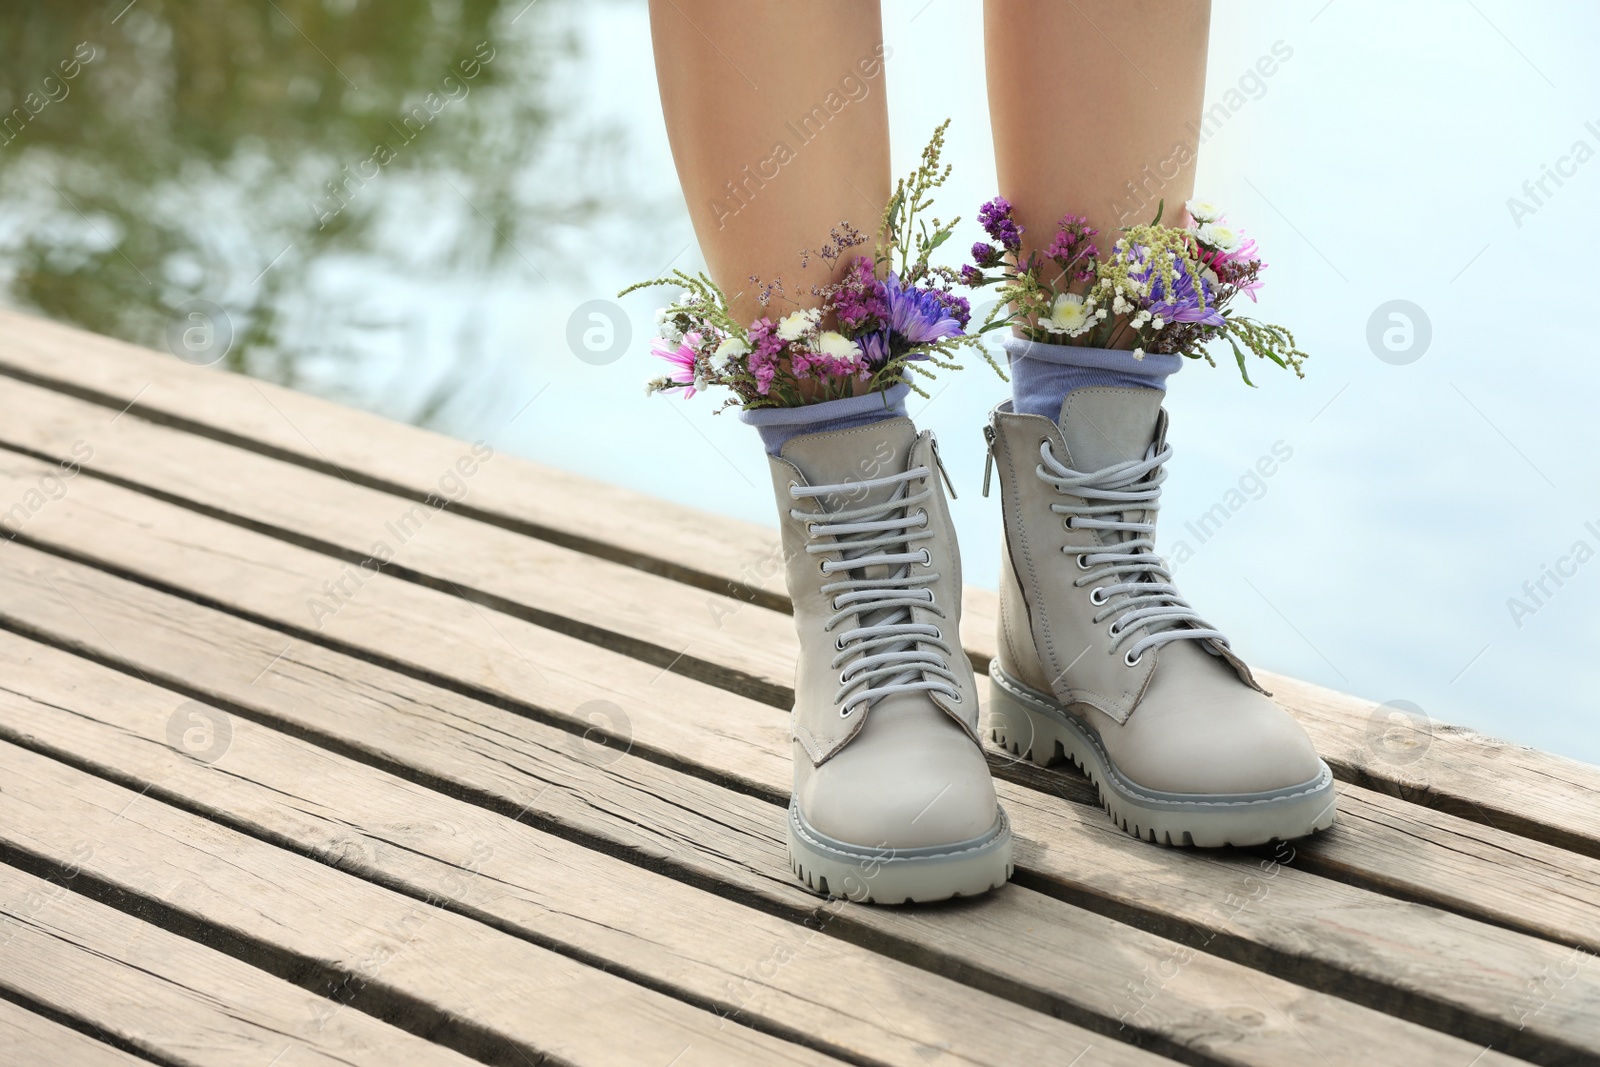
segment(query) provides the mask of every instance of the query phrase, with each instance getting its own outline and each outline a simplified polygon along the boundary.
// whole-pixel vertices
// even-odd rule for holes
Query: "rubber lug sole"
[[[997,808],[995,827],[979,838],[946,846],[910,849],[874,848],[844,843],[817,832],[807,824],[794,803],[790,805],[788,823],[788,852],[792,870],[802,883],[818,895],[867,903],[886,904],[927,903],[955,898],[979,896],[1004,884],[1012,874],[1012,835],[1009,821],[1003,810]]]
[[[1093,729],[1059,707],[1054,700],[1035,693],[1004,674],[995,662],[990,666],[990,724],[992,740],[1005,750],[1044,768],[1067,760],[1084,772],[1096,787],[1101,805],[1116,826],[1140,840],[1175,847],[1245,847],[1297,839],[1331,827],[1335,818],[1335,785],[1330,769],[1322,762],[1319,776],[1301,785],[1262,793],[1221,795],[1175,794],[1146,789],[1119,773]]]

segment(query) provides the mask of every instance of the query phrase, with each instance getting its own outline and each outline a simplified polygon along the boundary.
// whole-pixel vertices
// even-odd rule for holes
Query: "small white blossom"
[[[1132,355],[1135,360],[1142,360],[1145,355],[1145,350],[1141,348],[1137,348],[1133,350]]]
[[[658,321],[658,335],[668,347],[676,347],[681,341],[684,335],[672,319],[664,318]]]
[[[809,309],[793,312],[780,320],[777,331],[780,338],[786,341],[795,341],[808,332],[820,321],[820,309]]]
[[[1199,223],[1206,223],[1214,221],[1222,216],[1223,210],[1211,202],[1197,199],[1190,199],[1185,205],[1190,215]]]
[[[748,354],[751,350],[747,342],[740,338],[733,336],[729,336],[720,343],[711,356],[710,363],[713,369],[720,372],[726,370],[729,365],[737,358]]]
[[[1153,315],[1150,321],[1150,324],[1152,328],[1159,331],[1164,327],[1165,323],[1163,318],[1159,315]]]

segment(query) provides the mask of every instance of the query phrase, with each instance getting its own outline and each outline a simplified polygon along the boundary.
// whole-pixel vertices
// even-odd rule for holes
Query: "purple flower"
[[[848,334],[876,327],[888,314],[884,285],[875,278],[872,262],[864,257],[857,257],[851,265],[844,279],[838,284],[829,301],[830,308],[841,328]]]
[[[992,267],[999,266],[1002,261],[1002,252],[996,247],[985,242],[975,242],[970,251],[971,256],[978,267]]]
[[[888,331],[882,330],[858,338],[857,342],[861,347],[864,354],[864,368],[874,370],[884,365],[888,360],[890,353],[890,340]]]
[[[942,290],[903,286],[897,275],[892,272],[883,282],[887,306],[884,328],[857,338],[871,368],[881,367],[893,354],[902,354],[915,345],[934,342],[962,334],[965,322],[970,319],[970,307],[965,299]],[[919,354],[910,358],[925,358]]]
[[[965,331],[971,317],[971,311],[970,302],[965,298],[957,294],[941,289],[930,290],[934,297],[956,321],[960,331]]]
[[[1213,287],[1203,278],[1195,279],[1180,265],[1176,263],[1169,293],[1167,284],[1153,263],[1147,262],[1142,272],[1130,272],[1130,276],[1150,283],[1149,295],[1145,304],[1146,309],[1168,322],[1196,323],[1211,326],[1222,326],[1226,321],[1215,306]]]
[[[978,213],[978,220],[990,237],[1008,251],[1015,252],[1020,249],[1020,239],[1023,229],[1012,218],[1012,205],[1002,197],[997,197],[982,206]]]
[[[888,307],[887,324],[892,335],[912,344],[932,342],[962,334],[962,326],[934,290],[903,287],[897,275],[891,272],[883,283]]]
[[[984,284],[984,276],[982,271],[970,264],[962,266],[959,276],[962,284],[975,288]]]

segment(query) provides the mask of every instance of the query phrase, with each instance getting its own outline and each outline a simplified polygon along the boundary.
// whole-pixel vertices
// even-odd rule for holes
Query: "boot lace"
[[[1095,472],[1078,472],[1056,459],[1048,439],[1041,443],[1037,475],[1059,492],[1078,498],[1081,503],[1051,503],[1051,511],[1065,516],[1066,528],[1109,531],[1116,539],[1096,550],[1063,545],[1063,553],[1075,553],[1078,568],[1087,572],[1072,582],[1077,587],[1093,584],[1090,601],[1102,609],[1091,618],[1097,624],[1115,616],[1107,631],[1113,639],[1111,652],[1139,634],[1123,655],[1126,665],[1136,666],[1145,650],[1178,640],[1209,640],[1227,646],[1225,635],[1208,625],[1180,595],[1164,562],[1155,552],[1155,513],[1166,474],[1163,466],[1173,454],[1170,446],[1149,445],[1144,459],[1119,463]],[[1127,521],[1124,512],[1145,511],[1148,522]]]
[[[823,559],[819,567],[824,576],[843,575],[821,587],[835,613],[824,624],[825,633],[858,616],[857,625],[836,635],[833,668],[839,671],[840,687],[833,700],[844,717],[861,704],[871,705],[890,694],[920,691],[939,693],[958,703],[962,698],[947,658],[954,653],[937,625],[914,622],[911,608],[920,607],[943,619],[946,613],[935,602],[931,584],[940,578],[936,571],[912,574],[914,564],[926,568],[932,562],[927,548],[913,549],[914,542],[934,537],[926,508],[916,507],[931,499],[930,468],[921,465],[898,474],[836,485],[801,486],[791,483],[789,493],[794,499],[836,496],[848,501],[874,489],[894,487],[882,502],[817,512],[790,509],[791,518],[806,523],[808,555],[839,554],[837,559]],[[884,577],[866,577],[866,568],[885,567]],[[921,481],[921,489],[912,491],[912,483]]]

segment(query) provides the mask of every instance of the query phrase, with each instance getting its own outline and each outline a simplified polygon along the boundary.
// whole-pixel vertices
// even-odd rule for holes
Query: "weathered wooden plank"
[[[787,608],[775,579],[779,557],[770,533],[651,501],[500,455],[480,465],[464,444],[261,384],[211,373],[116,342],[0,311],[0,371],[21,374],[97,399],[92,406],[52,403],[32,390],[0,391],[0,439],[65,458],[79,441],[95,450],[92,467],[321,545],[359,563],[379,540],[398,552],[403,573],[653,662],[781,706],[790,685],[794,638],[786,620],[766,607]],[[1281,702],[1298,716],[1342,779],[1528,837],[1600,858],[1600,822],[1587,815],[1587,801],[1600,790],[1600,769],[1437,723],[1429,725],[1419,757],[1396,763],[1375,739],[1386,726],[1373,703],[1274,675],[1265,675]],[[405,541],[388,531],[414,508],[380,498],[397,492],[412,500],[434,491],[464,457],[473,464],[465,501]],[[647,582],[633,595],[614,596],[623,576],[464,520],[466,515],[697,585],[695,592]],[[970,656],[982,668],[994,653],[994,595],[969,588],[961,630]],[[137,395],[134,410],[244,446],[218,449],[187,435],[165,437],[134,419],[109,417]],[[328,486],[242,456],[251,449],[344,475]],[[208,461],[173,465],[186,440]],[[229,477],[236,465],[260,478]],[[76,385],[70,366],[91,386]],[[364,494],[354,483],[384,490]],[[295,501],[306,509],[296,523]]]
[[[462,453],[462,442],[265,383],[187,364],[173,357],[18,312],[0,309],[0,372],[108,405],[112,414],[124,408],[223,440],[232,441],[416,501],[435,493]],[[724,594],[734,591],[780,609],[787,604],[773,533],[759,526],[720,519],[712,526],[702,512],[523,460],[506,458],[473,478],[474,488],[491,507],[474,502],[459,510],[546,539]],[[510,418],[536,418],[540,398]]]
[[[117,898],[131,897],[141,915],[327,995],[312,1021],[330,1018],[345,1003],[478,1059],[507,1064],[547,1057],[572,1064],[695,1063],[742,1065],[750,1063],[821,1064],[837,1060],[752,1030],[440,907],[364,881],[7,742],[0,742],[0,843],[12,863],[54,867],[76,861],[81,878]],[[431,886],[432,897],[448,899],[473,890],[473,878]],[[72,850],[87,840],[92,848],[79,859]]]
[[[20,547],[0,559],[0,612],[10,625],[106,659],[169,687],[179,688],[378,765],[652,866],[803,916],[810,910],[784,868],[779,811],[773,806],[608,749],[591,750],[581,739],[312,645],[283,646],[282,635]],[[1096,812],[1033,793],[1037,803],[1018,803],[1027,790],[1006,787],[1029,863],[1096,907],[1172,909],[1173,936],[1204,949],[1262,954],[1261,966],[1281,973],[1298,969],[1321,984],[1502,1048],[1518,1024],[1515,990],[1547,964],[1567,958],[1538,942],[1241,856],[1197,857],[1147,847],[1118,833]],[[1285,1002],[1267,975],[1232,975],[1210,956],[1127,929],[1014,887],[979,905],[936,913],[855,908],[833,913],[828,930],[1062,1015],[1088,1012],[1166,1034],[1250,1048],[1249,1034]],[[1533,1021],[1522,1044],[1556,1061],[1552,1043],[1566,1042],[1593,993],[1587,986],[1567,991],[1567,1001]],[[1329,1002],[1301,990],[1295,1018],[1371,1036],[1379,1045],[1416,1039],[1387,1031],[1396,1020],[1342,1021]],[[1226,1012],[1191,1002],[1195,980],[1238,998]],[[1273,915],[1228,906],[1270,880]],[[636,735],[652,727],[634,716]]]
[[[1298,866],[1406,899],[1423,902],[1600,954],[1600,861],[1531,839],[1442,813],[1424,811],[1382,793],[1347,785],[1338,798],[1343,831],[1298,842]]]
[[[749,754],[753,731],[760,732],[760,779],[733,779],[746,788],[763,788],[786,762],[780,717],[753,715],[747,703],[635,661],[597,656],[592,646],[382,574],[370,580],[349,565],[183,511],[92,479],[84,479],[19,527],[19,534],[169,585],[180,585],[240,611],[313,633],[359,648],[404,669],[422,668],[435,678],[471,687],[488,677],[490,694],[581,711],[594,700],[620,701],[653,717],[668,734],[654,751],[670,761],[696,751],[707,765],[732,774],[740,764],[716,754]],[[1325,867],[1352,881],[1419,900],[1442,903],[1467,915],[1574,944],[1600,944],[1600,863],[1577,855],[1567,864],[1548,848],[1499,843],[1453,821],[1437,834],[1429,826],[1440,818],[1392,802],[1383,806],[1391,823],[1439,844],[1422,857],[1391,847],[1365,847],[1350,833],[1311,843],[1309,856],[1328,856]],[[151,456],[147,475],[164,492],[182,490],[181,465],[229,472],[221,477],[197,472],[192,480],[259,524],[277,527],[302,514],[314,531],[359,544],[362,528],[382,528],[385,521],[368,497],[337,480],[227,448],[224,457],[206,452],[226,447],[147,425],[125,433],[136,446],[111,465],[116,476],[138,475],[141,457]],[[515,572],[515,546],[498,545],[496,537],[528,540],[496,530],[485,541],[493,550],[477,551],[484,525],[446,514],[428,522],[397,557],[430,568],[449,589],[464,581],[491,585],[494,575],[473,569],[473,558]],[[770,631],[744,629],[751,619],[780,617],[750,605],[726,629],[696,629],[707,618],[692,601],[705,593],[690,592],[690,603],[675,603],[690,648],[698,641],[707,661],[736,654],[746,636],[775,641]],[[1500,862],[1509,849],[1547,857],[1572,888],[1547,896],[1549,881]],[[24,494],[34,475],[33,461],[0,452],[0,493]],[[335,602],[317,582],[336,566],[361,578]],[[423,618],[457,641],[415,640],[415,628],[404,620]],[[31,398],[82,430],[79,413],[45,395]],[[586,566],[615,566],[582,562],[569,598],[581,600]],[[238,459],[244,493],[226,488]],[[27,409],[17,409],[0,426],[27,423]],[[313,616],[306,603],[335,603],[336,610]],[[1378,803],[1372,794],[1355,788],[1348,795]],[[497,653],[510,648],[522,659],[506,662]],[[606,588],[607,598],[626,597],[626,588]],[[354,518],[338,516],[344,502],[352,504]],[[1048,784],[1053,776],[1032,775],[1024,780]],[[685,705],[702,709],[694,717],[682,716]],[[96,454],[117,453],[116,447],[103,444]],[[435,528],[452,536],[428,541]],[[428,555],[408,556],[414,543]],[[231,597],[211,590],[244,590]]]
[[[1270,672],[1262,672],[1262,680],[1315,736],[1319,751],[1344,780],[1412,802],[1600,859],[1600,823],[1595,798],[1600,795],[1600,767],[1496,739],[1469,729],[1437,721],[1414,722],[1374,702]]]
[[[950,1063],[1010,1065],[1097,1050],[1096,1060],[1134,1065],[1167,1062],[991,995],[709,893],[381,771],[240,717],[228,717],[226,749],[197,760],[170,742],[171,723],[188,700],[170,691],[0,630],[0,661],[7,665],[0,697],[0,734],[36,749],[240,830],[421,899],[437,896],[438,887],[462,884],[442,905],[656,988],[663,988],[770,1033],[823,1045],[826,1051],[874,1063],[924,1067],[929,1049],[939,1049]],[[208,707],[192,728],[207,729]],[[1272,1030],[1281,1043],[1287,1028]]]
[[[153,926],[72,891],[84,865],[104,842],[79,836],[61,855],[67,869],[55,868],[47,879],[0,863],[0,985],[8,996],[68,1018],[163,1063],[204,1067],[262,1067],[266,1064],[391,1067],[396,1063],[464,1067],[474,1061],[356,1011],[338,1011],[338,1005],[208,947]],[[87,1037],[65,1038],[43,1058],[3,1058],[6,1064],[50,1064],[81,1055],[83,1063],[127,1063],[111,1053],[97,1061]],[[37,1028],[24,1041],[49,1040]],[[14,783],[8,779],[0,800],[9,798]]]
[[[60,1067],[127,1067],[148,1062],[0,997],[0,1063],[19,1065],[50,1064]]]
[[[787,709],[791,702],[796,640],[790,616],[464,517],[450,507],[398,500],[393,495],[124,414],[111,423],[106,408],[21,382],[8,382],[0,391],[0,442],[46,459],[71,459],[87,470],[343,559],[357,569],[364,560],[382,560],[384,570],[574,636]],[[456,459],[474,473],[461,479],[467,503],[475,499],[474,481],[502,459],[483,460],[462,443]],[[6,532],[26,534],[31,515],[14,511],[0,516]],[[323,597],[332,611],[338,598]]]

